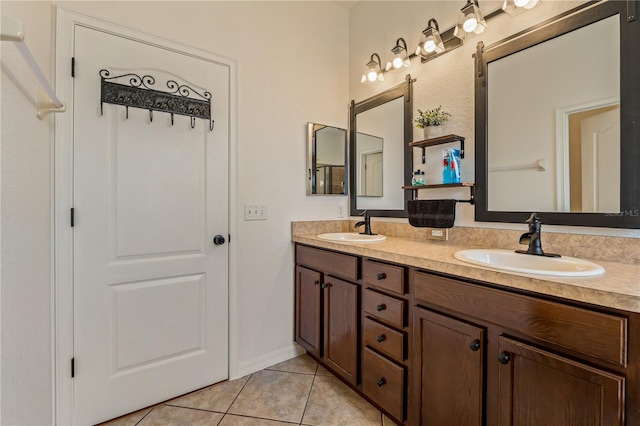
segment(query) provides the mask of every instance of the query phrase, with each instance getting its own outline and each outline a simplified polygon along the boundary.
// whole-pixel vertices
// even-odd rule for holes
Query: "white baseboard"
[[[229,377],[229,380],[233,380],[247,375],[279,363],[296,357],[307,352],[300,346],[295,343],[289,346],[258,357],[252,360],[240,363],[238,368],[237,375],[233,377]]]

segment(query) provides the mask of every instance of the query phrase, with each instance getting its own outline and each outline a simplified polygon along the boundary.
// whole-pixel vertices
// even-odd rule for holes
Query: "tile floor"
[[[236,380],[222,382],[102,424],[101,426],[197,425],[242,426],[315,425],[382,426],[394,424],[387,417],[307,355],[303,355]]]

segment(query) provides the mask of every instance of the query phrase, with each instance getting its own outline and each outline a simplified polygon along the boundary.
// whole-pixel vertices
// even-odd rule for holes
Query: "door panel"
[[[229,68],[224,65],[161,47],[160,43],[152,45],[77,25],[74,31],[76,66],[73,104],[74,206],[75,210],[74,245],[74,352],[76,371],[74,381],[75,419],[78,424],[95,424],[228,378],[228,245],[215,246],[211,240],[215,234],[228,235]],[[152,75],[156,81],[153,90],[167,91],[166,81],[173,78],[212,92],[212,110],[216,125],[212,132],[207,121],[198,119],[192,130],[189,117],[175,115],[173,127],[169,113],[154,112],[152,122],[149,111],[130,107],[127,115],[125,107],[108,104],[100,105],[100,69],[109,69],[112,76],[127,74]],[[129,76],[116,82],[129,85]]]
[[[321,330],[322,326],[321,317],[322,307],[321,290],[322,274],[317,272],[297,265],[296,270],[296,342],[305,348],[308,352],[317,357],[322,356],[321,341],[322,337]]]
[[[416,379],[414,392],[420,396],[420,403],[413,408],[420,425],[479,426],[483,424],[483,395],[484,384],[485,330],[462,321],[444,316],[418,307],[414,311],[414,364]]]
[[[499,370],[499,426],[534,426],[543,425],[566,426],[584,425],[601,426],[624,425],[624,397],[625,379],[620,376],[577,362],[502,336],[499,339],[499,349],[502,359]]]
[[[359,320],[358,315],[358,285],[354,284],[332,277],[325,277],[326,286],[324,290],[324,361],[349,382],[356,386],[357,383],[358,339]]]

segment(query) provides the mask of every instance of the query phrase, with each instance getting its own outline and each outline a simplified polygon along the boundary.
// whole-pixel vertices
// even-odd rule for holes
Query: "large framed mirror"
[[[307,126],[307,195],[346,195],[348,186],[347,179],[347,133],[346,129],[309,122]]]
[[[476,54],[476,221],[524,222],[532,211],[538,212],[544,223],[552,224],[625,228],[640,228],[640,88],[640,20],[629,18],[631,11],[627,6],[638,2],[610,1],[596,4],[589,3],[505,41],[497,43]]]
[[[403,83],[358,103],[352,101],[350,106],[349,137],[349,149],[350,215],[354,216],[361,215],[364,210],[377,217],[407,217],[406,201],[410,199],[410,193],[401,188],[405,185],[410,185],[411,177],[411,150],[408,145],[412,138],[412,96],[411,92],[412,82],[409,74]]]

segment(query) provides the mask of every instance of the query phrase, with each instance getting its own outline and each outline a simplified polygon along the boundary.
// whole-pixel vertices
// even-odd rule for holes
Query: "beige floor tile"
[[[154,407],[152,406],[114,419],[100,424],[97,426],[133,426],[137,424],[141,419],[151,411]]]
[[[137,426],[206,426],[213,426],[217,425],[224,415],[224,414],[207,411],[164,405],[160,405],[153,409]]]
[[[371,405],[338,379],[334,377],[324,376],[316,376],[303,419],[302,424],[316,426],[321,425],[378,426],[382,425],[381,412]]]
[[[219,383],[208,387],[182,396],[166,402],[167,405],[178,406],[183,407],[200,409],[225,413],[229,408],[249,379],[250,376],[246,376],[239,379]]]
[[[314,377],[311,375],[265,370],[253,374],[228,412],[232,414],[236,414],[297,423],[301,420]]]
[[[267,368],[265,370],[271,370],[288,372],[308,374],[315,374],[317,369],[318,363],[309,356],[305,354],[280,363]]]
[[[284,426],[297,425],[297,423],[282,422],[271,420],[240,416],[227,414],[219,424],[218,426]]]
[[[324,367],[322,365],[318,365],[318,369],[317,370],[316,375],[321,376],[333,376],[333,374]]]

